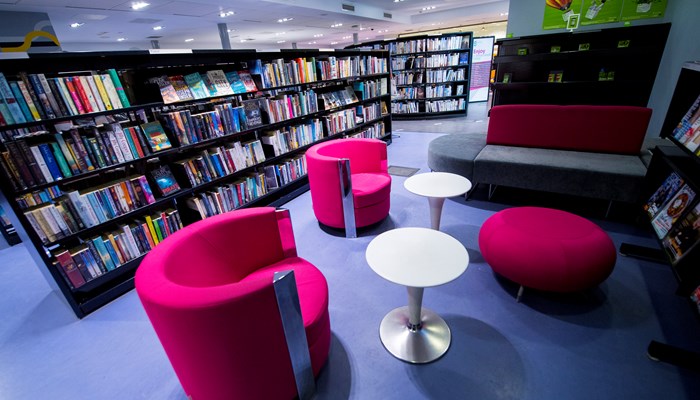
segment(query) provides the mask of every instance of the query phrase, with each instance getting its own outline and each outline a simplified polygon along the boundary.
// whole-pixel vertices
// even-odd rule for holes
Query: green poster
[[[580,14],[583,0],[545,0],[545,8],[543,22],[543,29],[551,29],[566,28],[569,17],[574,14]]]
[[[620,15],[623,3],[623,0],[583,0],[583,7],[581,12],[582,16],[580,24],[583,26],[590,25],[616,22],[620,20]]]
[[[622,7],[621,20],[625,21],[648,18],[657,18],[663,16],[667,5],[667,0],[625,0]]]

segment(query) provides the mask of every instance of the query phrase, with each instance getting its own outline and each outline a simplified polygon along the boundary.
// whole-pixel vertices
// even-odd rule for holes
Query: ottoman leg
[[[520,302],[521,300],[521,298],[524,292],[524,286],[521,285],[518,290],[516,300],[516,302]]]

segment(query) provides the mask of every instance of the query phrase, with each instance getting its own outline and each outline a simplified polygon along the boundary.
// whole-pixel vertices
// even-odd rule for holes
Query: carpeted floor
[[[700,391],[698,374],[647,359],[645,346],[653,339],[700,351],[700,323],[686,300],[673,295],[676,282],[668,266],[619,256],[614,272],[600,287],[585,293],[561,296],[527,290],[521,304],[513,300],[518,287],[495,276],[482,258],[477,243],[479,228],[491,214],[508,206],[547,201],[547,206],[570,209],[574,204],[554,197],[500,191],[489,202],[482,187],[466,202],[462,197],[445,201],[441,230],[455,237],[467,248],[471,260],[468,270],[454,282],[425,290],[424,305],[441,315],[452,329],[452,346],[443,358],[426,365],[411,365],[394,358],[383,348],[378,335],[379,323],[388,311],[407,304],[406,290],[377,276],[365,262],[365,249],[373,237],[395,227],[430,226],[427,200],[403,189],[404,177],[393,175],[390,217],[378,225],[361,231],[357,240],[326,233],[314,219],[308,191],[283,206],[291,211],[299,254],[319,267],[329,281],[331,321],[333,336],[329,361],[319,377],[317,399],[583,399],[695,399]],[[57,293],[53,293],[21,245],[0,251],[0,314],[0,398],[18,400],[53,399],[186,399],[133,290],[82,320],[77,320]],[[427,145],[437,134],[402,131],[389,148],[389,164],[416,167],[427,173]],[[624,241],[647,246],[655,244],[647,230],[633,225],[623,211],[604,221],[605,205],[581,213],[608,231],[617,247]]]

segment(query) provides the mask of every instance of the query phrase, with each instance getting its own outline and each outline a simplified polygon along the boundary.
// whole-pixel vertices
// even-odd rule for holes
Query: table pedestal
[[[445,199],[444,197],[428,197],[429,206],[430,210],[431,226],[432,229],[439,230],[441,218],[441,215]]]
[[[383,319],[380,326],[380,338],[385,348],[394,356],[404,361],[412,363],[426,363],[436,360],[446,353],[450,345],[451,339],[450,329],[444,320],[434,312],[422,307],[423,288],[408,287],[409,305],[392,310]]]

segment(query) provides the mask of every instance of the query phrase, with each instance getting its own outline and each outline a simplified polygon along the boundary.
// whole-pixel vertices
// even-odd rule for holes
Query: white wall
[[[631,24],[636,25],[671,22],[672,26],[648,105],[653,111],[652,118],[647,133],[647,137],[655,137],[659,135],[677,79],[682,64],[687,61],[700,60],[700,24],[698,20],[700,13],[700,0],[668,0],[668,5],[663,18],[634,21]],[[543,30],[542,26],[545,4],[544,0],[510,0],[508,27],[508,33],[512,33],[514,37],[565,32],[565,29],[549,30]],[[607,28],[621,27],[624,23],[601,24],[603,25],[581,26],[579,30],[595,30]]]

